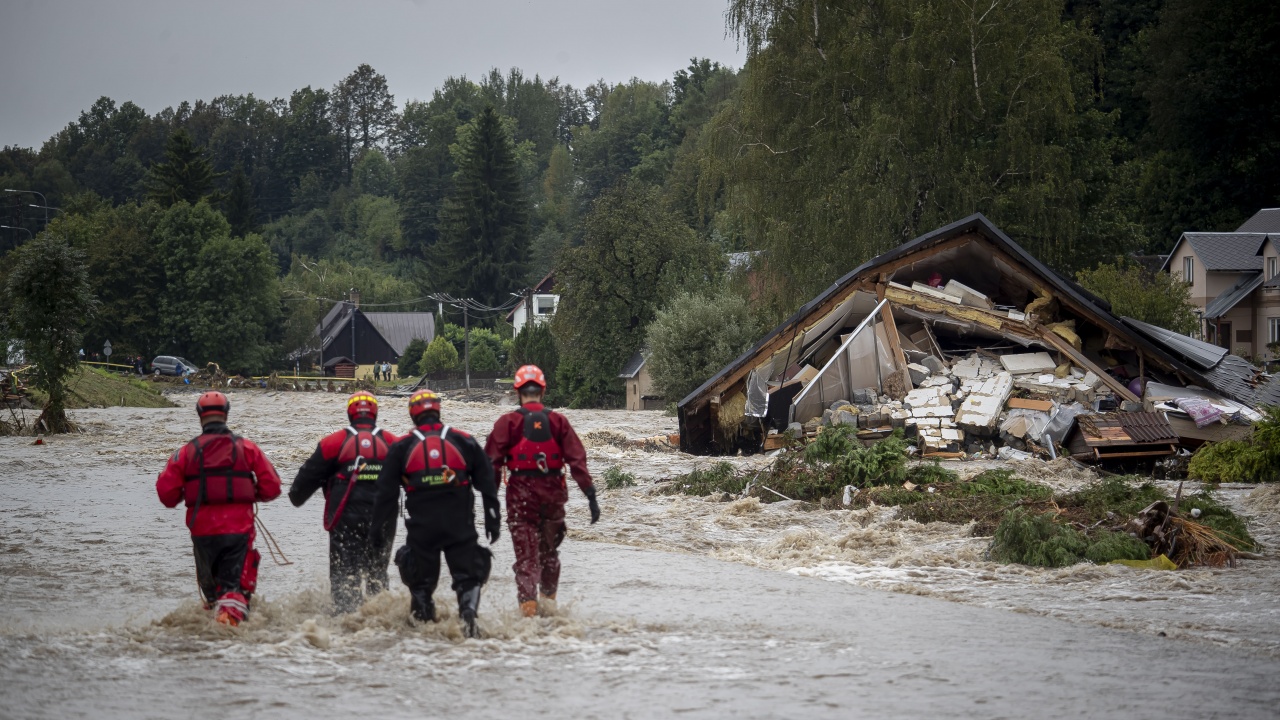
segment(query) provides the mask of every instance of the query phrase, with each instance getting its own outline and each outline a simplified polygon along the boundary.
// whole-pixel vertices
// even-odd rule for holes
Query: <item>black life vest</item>
[[[516,410],[523,416],[522,438],[508,453],[505,464],[512,473],[551,476],[561,474],[564,465],[560,447],[552,435],[549,413],[544,410],[534,411],[522,406]]]
[[[416,439],[407,452],[402,477],[406,493],[421,491],[465,487],[471,483],[465,459],[461,451],[447,436],[450,429],[447,425],[438,430],[427,430],[415,429],[412,434]]]
[[[231,433],[213,433],[201,435],[188,444],[193,450],[184,479],[184,500],[187,507],[238,503],[254,503],[256,496],[256,479],[242,451],[243,439]]]
[[[376,481],[389,448],[380,428],[357,429],[353,427],[347,427],[347,437],[340,449],[337,460],[341,467],[335,478],[341,481]]]

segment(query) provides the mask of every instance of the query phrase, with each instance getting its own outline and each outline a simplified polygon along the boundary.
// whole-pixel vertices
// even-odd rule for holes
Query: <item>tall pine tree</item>
[[[197,147],[185,129],[179,129],[170,136],[165,151],[165,161],[152,167],[149,182],[149,197],[166,207],[181,201],[194,205],[210,193],[216,176],[210,163],[201,149]]]
[[[225,215],[231,226],[231,234],[236,237],[243,237],[256,229],[256,211],[254,207],[252,188],[242,166],[238,164],[233,172],[229,191],[225,204]]]
[[[438,257],[442,266],[435,275],[450,292],[496,306],[523,286],[529,246],[527,211],[512,139],[493,106],[488,106],[470,125],[459,133],[458,169],[454,177],[454,190],[442,206]]]

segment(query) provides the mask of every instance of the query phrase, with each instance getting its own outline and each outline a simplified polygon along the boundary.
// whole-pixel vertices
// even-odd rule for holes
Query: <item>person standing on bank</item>
[[[474,491],[480,492],[484,510],[485,531],[491,545],[500,535],[501,513],[492,467],[480,446],[471,435],[441,423],[440,397],[428,389],[416,392],[410,399],[409,412],[416,429],[390,448],[377,481],[378,492],[369,536],[372,543],[381,545],[389,518],[393,524],[401,489],[405,492],[407,542],[395,553],[395,563],[411,595],[410,614],[417,621],[436,621],[433,597],[439,578],[441,552],[447,562],[467,637],[479,637],[476,625],[481,588],[491,574],[492,552],[479,544],[474,515]]]
[[[566,417],[544,407],[542,401],[547,384],[543,372],[535,365],[525,365],[517,370],[514,384],[522,406],[500,417],[486,440],[485,452],[493,464],[495,477],[506,467],[510,474],[507,485],[507,519],[516,557],[514,568],[521,612],[527,618],[539,613],[554,614],[561,566],[557,549],[566,535],[565,511],[568,495],[565,473],[566,467],[588,500],[592,525],[599,520],[600,512],[595,488],[587,467],[585,449]]]
[[[377,491],[376,482],[389,449],[399,438],[377,426],[378,404],[376,397],[361,390],[349,397],[347,404],[348,427],[321,438],[315,451],[299,470],[289,490],[289,498],[293,505],[300,507],[319,489],[323,489],[325,504],[322,521],[324,529],[329,532],[329,570],[332,600],[336,611],[342,614],[356,610],[366,596],[370,597],[384,591],[388,585],[388,569],[395,532],[395,516],[388,517],[383,531],[384,543],[375,546],[368,541]]]

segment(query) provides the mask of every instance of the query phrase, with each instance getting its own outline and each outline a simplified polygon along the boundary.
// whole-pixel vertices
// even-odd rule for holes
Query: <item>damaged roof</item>
[[[834,312],[856,292],[869,284],[895,292],[890,277],[896,269],[928,257],[931,249],[941,252],[973,242],[963,236],[975,236],[1021,268],[1014,269],[1038,280],[1041,287],[1122,343],[1143,352],[1149,360],[1179,373],[1182,377],[1250,405],[1280,403],[1280,382],[1267,382],[1251,373],[1244,373],[1239,364],[1222,353],[1192,344],[1181,344],[1188,339],[1162,329],[1146,334],[1112,314],[1109,305],[1035,258],[981,214],[975,214],[911,240],[854,268],[827,288],[679,402],[682,450],[693,452],[709,449],[703,445],[710,416],[708,406],[715,412],[722,394],[735,392],[746,377],[747,372],[797,340],[800,335],[818,325],[827,314]],[[1252,270],[1258,270],[1261,260],[1256,253],[1266,235],[1259,234],[1238,245],[1248,250]],[[1047,331],[1041,336],[1062,350],[1053,340],[1057,336]]]
[[[1126,317],[1125,322],[1167,352],[1180,357],[1195,366],[1207,387],[1225,396],[1256,408],[1266,405],[1280,405],[1280,376],[1268,376],[1245,359],[1231,354],[1224,348]]]

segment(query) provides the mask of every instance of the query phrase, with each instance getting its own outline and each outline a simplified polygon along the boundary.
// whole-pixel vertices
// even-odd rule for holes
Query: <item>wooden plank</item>
[[[912,389],[910,374],[907,370],[907,361],[901,344],[890,304],[886,303],[881,310],[881,317],[894,361],[896,370],[906,379],[906,390]],[[886,285],[880,283],[877,287],[877,299],[884,299]]]
[[[876,270],[884,278],[902,268],[913,265],[931,256],[948,249],[964,247],[974,240],[984,239],[979,233],[966,233],[925,248],[919,249],[903,257],[879,266]]]
[[[1083,354],[1062,338],[1040,325],[1039,332],[1042,339],[1057,350],[1070,358],[1079,366],[1094,373],[1120,398],[1135,402],[1140,400],[1126,386],[1099,367]]]
[[[998,332],[1005,334],[1014,334],[1026,337],[1034,337],[1033,333],[1024,326],[1012,324],[1006,315],[983,309],[949,303],[912,291],[890,286],[885,290],[885,296],[892,302],[910,307],[925,312],[933,313],[984,326]]]
[[[924,453],[922,454],[922,458],[958,459],[965,457],[965,453],[961,452],[946,452],[938,451],[940,452]]]
[[[1010,398],[1007,403],[1007,407],[1011,409],[1026,409],[1047,412],[1053,410],[1053,402],[1045,400],[1037,400],[1021,398]]]

